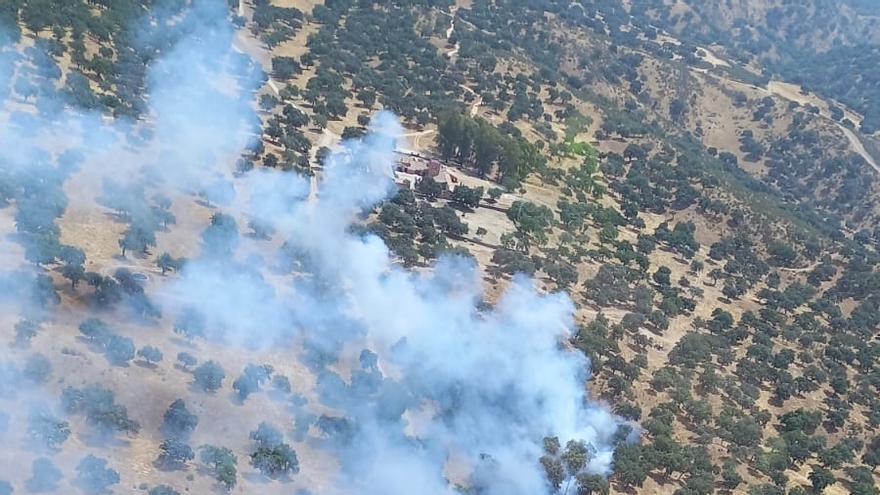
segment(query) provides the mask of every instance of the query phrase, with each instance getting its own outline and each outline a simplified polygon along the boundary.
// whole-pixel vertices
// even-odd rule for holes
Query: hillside
[[[404,493],[618,493],[877,494],[880,449],[876,335],[880,321],[880,93],[880,6],[859,0],[697,2],[682,0],[352,2],[348,0],[113,0],[11,0],[0,2],[0,23],[8,40],[1,50],[0,293],[3,350],[0,361],[0,493]]]

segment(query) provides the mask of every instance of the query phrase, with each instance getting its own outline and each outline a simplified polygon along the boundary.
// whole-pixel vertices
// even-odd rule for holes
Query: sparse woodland
[[[202,59],[237,76],[232,82],[219,77],[175,96],[199,109],[197,93],[249,87],[234,101],[245,122],[209,115],[197,121],[209,130],[175,138],[207,142],[205,153],[162,153],[151,147],[163,115],[151,107],[154,67],[202,25],[190,2],[171,0],[0,0],[0,87],[4,151],[0,153],[0,345],[0,465],[0,493],[322,493],[337,471],[355,473],[363,459],[333,459],[357,442],[388,424],[407,432],[393,439],[432,457],[437,445],[415,441],[423,420],[489,437],[492,423],[459,424],[455,413],[477,403],[527,423],[503,402],[523,391],[507,382],[498,397],[453,376],[441,395],[415,407],[414,394],[434,390],[432,378],[396,376],[394,355],[431,361],[403,334],[387,349],[357,348],[366,330],[333,313],[352,289],[335,267],[350,267],[324,239],[286,238],[279,230],[302,219],[289,206],[339,200],[342,210],[359,210],[344,232],[372,247],[380,239],[404,274],[440,271],[438,286],[453,293],[474,266],[485,291],[455,300],[480,327],[527,275],[541,294],[567,293],[573,326],[551,350],[577,354],[579,383],[617,419],[601,442],[608,446],[607,470],[594,470],[598,446],[545,431],[532,465],[547,493],[794,494],[880,494],[880,219],[880,94],[880,6],[857,0],[707,2],[643,0],[579,2],[499,0],[385,2],[262,0],[220,2],[232,52]],[[339,148],[340,139],[381,140],[368,124],[380,108],[395,113],[405,129],[391,160],[437,159],[445,173],[346,201],[314,185],[334,174],[333,160],[375,158],[361,148]],[[110,159],[120,172],[96,177],[89,163],[104,154],[63,143],[64,118],[90,113],[76,129],[117,121],[122,138],[96,137],[88,143],[126,151]],[[482,453],[466,474],[440,470],[444,484],[464,493],[515,493],[523,487],[497,484],[502,460]],[[207,124],[246,128],[250,143],[224,157]],[[23,158],[15,131],[51,129]],[[318,316],[297,319],[289,306],[321,308]],[[392,303],[381,312],[403,311],[415,298]],[[414,286],[428,301],[437,296],[428,283]],[[484,369],[486,383],[511,371]],[[231,308],[245,301],[254,308],[243,316]],[[196,162],[203,176],[179,172]],[[443,345],[444,326],[429,327]],[[401,283],[390,270],[375,277]],[[523,377],[523,384],[561,378]],[[331,338],[309,338],[304,326]],[[173,63],[160,74],[178,78]],[[240,212],[284,212],[270,217]]]

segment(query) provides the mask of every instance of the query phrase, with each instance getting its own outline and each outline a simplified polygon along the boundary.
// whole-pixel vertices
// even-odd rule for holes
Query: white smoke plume
[[[234,160],[254,137],[253,96],[263,76],[232,49],[233,31],[219,2],[197,2],[178,30],[178,41],[150,67],[148,111],[142,122],[112,121],[100,115],[68,110],[39,115],[15,113],[0,131],[4,174],[41,174],[64,182],[75,172],[86,187],[67,197],[70,203],[92,206],[107,178],[159,191],[176,201],[192,201],[192,193],[200,193],[230,220],[222,229],[206,229],[200,251],[193,252],[183,271],[154,286],[149,296],[162,308],[161,322],[170,322],[188,310],[204,316],[208,338],[231,353],[284,350],[285,359],[304,363],[314,376],[314,391],[294,405],[291,422],[301,441],[333,454],[339,465],[327,493],[437,494],[454,493],[458,484],[488,494],[522,495],[551,492],[538,461],[544,436],[583,441],[592,446],[587,472],[609,474],[620,421],[586,396],[585,381],[590,377],[587,358],[563,345],[573,325],[573,304],[565,294],[539,294],[528,278],[516,278],[495,305],[485,304],[480,270],[471,259],[444,257],[426,271],[413,272],[400,267],[380,238],[351,229],[375,205],[393,193],[394,147],[403,134],[396,117],[383,111],[375,115],[365,138],[348,142],[328,159],[316,184],[294,172],[255,170],[234,178]],[[271,240],[239,235],[249,220],[271,227]],[[3,270],[18,268],[6,260],[22,256],[16,252],[2,252]],[[23,304],[22,291],[4,287],[9,298]],[[154,25],[144,36],[146,43],[162,34]],[[253,422],[255,418],[228,416],[227,422]],[[14,400],[22,402],[33,399],[23,392]],[[10,61],[0,74],[15,72]]]

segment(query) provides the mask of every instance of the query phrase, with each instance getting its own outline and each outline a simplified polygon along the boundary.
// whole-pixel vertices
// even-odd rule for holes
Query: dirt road
[[[450,26],[446,32],[446,38],[448,44],[454,32],[455,27],[456,15],[458,9],[458,5],[451,7],[451,12],[448,14],[451,18]],[[447,57],[451,58],[457,54],[460,48],[460,43],[456,42],[452,50],[447,53]]]
[[[461,88],[465,91],[475,95],[476,97],[471,107],[470,112],[470,117],[475,117],[477,114],[480,106],[482,102],[482,95],[477,94],[470,88],[463,84],[462,83]]]
[[[770,81],[766,87],[759,87],[717,74],[712,75],[734,85],[740,86],[769,95],[773,95],[786,100],[796,102],[801,105],[809,104],[819,108],[819,115],[839,128],[849,143],[851,150],[861,156],[875,172],[880,173],[880,164],[866,149],[854,131],[845,126],[831,117],[827,102],[816,95],[812,93],[803,94],[799,86],[779,81]],[[861,117],[848,108],[844,108],[845,117],[854,122],[861,121]],[[698,69],[691,69],[704,75],[706,70]]]
[[[428,129],[422,131],[412,132],[403,134],[401,137],[410,138],[410,148],[414,151],[419,151],[423,148],[420,143],[420,139],[421,137],[435,133],[437,131],[434,129]],[[398,146],[398,151],[404,150]]]
[[[880,174],[880,164],[868,153],[863,144],[856,134],[850,129],[838,123],[837,124],[838,126],[850,142],[853,149],[866,160],[871,167]]]
[[[830,112],[827,108],[827,103],[816,95],[808,92],[804,94],[799,86],[778,81],[770,81],[765,89],[769,93],[782,98],[796,102],[802,105],[810,104],[820,109],[820,115],[837,126],[843,133],[849,142],[852,150],[864,158],[867,163],[876,171],[880,174],[880,166],[871,154],[869,154],[855,132],[832,118]],[[855,123],[862,118],[848,109],[844,110],[847,119],[848,118]]]

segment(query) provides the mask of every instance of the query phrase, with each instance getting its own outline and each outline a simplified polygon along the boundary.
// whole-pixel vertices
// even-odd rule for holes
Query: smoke
[[[564,440],[584,440],[596,449],[588,470],[606,474],[610,468],[613,440],[618,424],[612,416],[585,398],[584,385],[588,364],[581,354],[565,350],[561,345],[572,325],[573,304],[565,294],[537,294],[530,280],[518,277],[492,310],[478,310],[482,297],[481,274],[471,259],[443,258],[427,272],[415,273],[400,268],[378,237],[350,235],[346,230],[357,214],[393,189],[389,171],[395,139],[401,139],[399,126],[392,115],[380,113],[373,120],[370,134],[362,141],[350,142],[328,162],[315,205],[303,200],[289,212],[275,210],[265,221],[279,218],[278,232],[305,263],[306,271],[323,280],[319,289],[312,282],[294,281],[294,292],[309,303],[291,307],[294,325],[304,338],[328,352],[337,368],[352,369],[348,382],[337,378],[329,365],[317,366],[318,386],[327,383],[324,401],[350,419],[356,432],[337,447],[351,493],[404,493],[417,486],[425,493],[442,493],[450,490],[444,467],[454,456],[472,469],[492,459],[492,469],[482,474],[487,493],[540,493],[547,487],[537,464],[543,436],[557,435]],[[378,354],[376,366],[353,363],[353,357],[340,352],[340,341]],[[186,272],[181,283],[190,281]]]
[[[302,394],[291,397],[289,418],[294,446],[307,445],[331,454],[338,465],[327,493],[452,493],[459,486],[490,494],[531,494],[551,492],[538,461],[545,435],[587,442],[592,452],[586,472],[608,474],[620,421],[586,396],[589,361],[564,345],[573,326],[573,303],[564,293],[540,294],[528,278],[517,277],[495,305],[485,303],[480,268],[469,258],[443,257],[427,270],[415,272],[401,268],[380,238],[351,228],[393,191],[394,148],[403,137],[399,121],[387,111],[376,114],[364,139],[347,141],[326,162],[318,180],[279,170],[255,170],[236,177],[233,163],[255,136],[254,92],[266,76],[232,47],[234,35],[221,2],[198,2],[170,28],[164,24],[143,27],[143,43],[155,47],[158,58],[149,68],[147,112],[138,123],[52,105],[44,112],[13,110],[0,130],[3,178],[16,185],[8,195],[18,216],[28,211],[37,227],[52,231],[65,210],[124,211],[129,224],[143,223],[160,230],[152,198],[161,193],[175,204],[206,200],[215,213],[208,226],[194,218],[177,218],[177,227],[197,242],[181,272],[127,295],[138,302],[136,313],[167,333],[187,315],[199,315],[217,361],[246,352],[253,362],[282,351],[284,361],[300,363],[313,375]],[[45,282],[21,283],[20,269],[37,280],[59,260],[34,261],[46,253],[45,239],[19,222],[17,245],[2,243],[0,255],[6,273],[0,287],[10,304],[3,320],[14,319],[23,306],[36,306],[31,294],[45,295]],[[58,402],[41,392],[28,394],[14,371],[1,385],[17,389],[17,404]],[[6,52],[0,73],[9,82],[24,69],[12,54]],[[57,198],[57,208],[23,209],[32,196]],[[20,95],[8,93],[6,108],[26,107]],[[255,418],[230,414],[223,421],[252,424]],[[145,270],[154,261],[135,255],[133,263]],[[267,236],[245,235],[249,225],[259,225]],[[38,99],[63,99],[48,88]],[[57,287],[64,281],[56,273],[52,279]],[[45,321],[62,318],[50,312]]]

